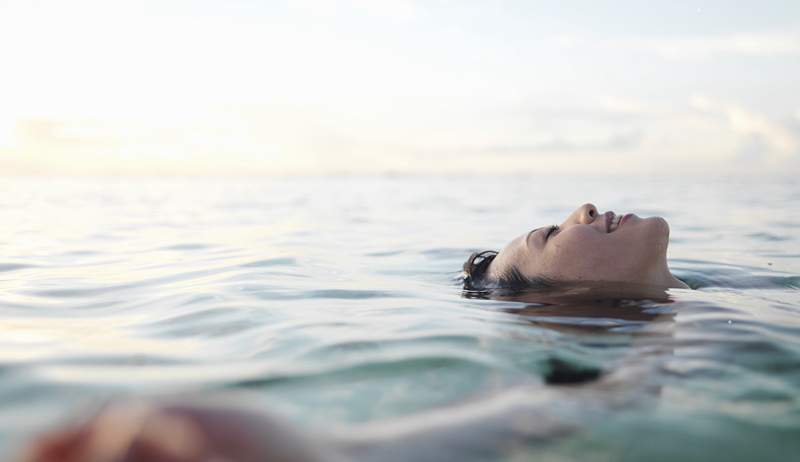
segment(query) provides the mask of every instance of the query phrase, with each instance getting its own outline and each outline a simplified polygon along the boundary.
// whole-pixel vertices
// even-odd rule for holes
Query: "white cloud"
[[[316,17],[325,17],[346,16],[355,12],[401,23],[413,21],[421,17],[424,8],[418,3],[411,0],[342,0],[334,2],[327,0],[295,0],[290,3],[292,7]]]
[[[745,108],[737,104],[722,102],[700,95],[696,95],[690,98],[690,107],[702,113],[722,117],[733,134],[740,136],[744,145],[749,146],[746,150],[750,151],[752,147],[758,146],[760,153],[767,156],[772,161],[788,159],[800,153],[800,141],[797,134],[792,132],[789,128],[771,119],[765,115]]]
[[[10,71],[0,76],[0,162],[31,162],[48,169],[171,169],[254,172],[380,171],[384,169],[443,172],[469,168],[480,171],[617,168],[617,160],[630,169],[646,169],[668,161],[687,166],[723,164],[743,152],[776,170],[799,150],[800,114],[792,85],[798,79],[795,59],[800,53],[800,33],[791,30],[688,36],[676,25],[635,35],[631,30],[572,27],[562,6],[546,7],[553,16],[517,14],[520,10],[454,2],[440,8],[412,0],[331,2],[322,0],[297,0],[285,8],[270,2],[153,2],[132,2],[123,9],[99,0],[70,2],[10,2],[15,7],[0,11],[0,63]],[[717,97],[693,97],[689,108],[685,105],[693,91]],[[453,161],[460,154],[471,156],[468,164]],[[753,61],[765,55],[782,59]]]
[[[793,32],[773,32],[729,35],[723,36],[692,37],[663,39],[653,39],[643,40],[633,47],[653,51],[666,58],[675,59],[699,59],[719,55],[768,56],[785,56],[800,55],[800,33]]]
[[[603,38],[590,35],[557,35],[547,38],[546,42],[552,46],[567,49],[592,49],[598,52],[607,52],[611,50],[634,51],[653,53],[663,58],[677,60],[689,59],[691,60],[706,59],[717,56],[731,55],[748,57],[787,56],[800,55],[800,32],[778,30],[754,33],[696,36],[655,37],[645,36],[630,36],[623,38]]]

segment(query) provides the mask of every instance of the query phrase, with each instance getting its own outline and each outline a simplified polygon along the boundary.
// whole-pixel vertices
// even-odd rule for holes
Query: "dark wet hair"
[[[488,250],[480,252],[475,252],[470,255],[463,265],[463,288],[467,290],[478,290],[485,289],[489,287],[487,275],[488,269],[491,263],[497,255],[497,251]]]
[[[493,289],[504,289],[519,290],[527,288],[550,286],[551,282],[542,278],[526,278],[517,268],[513,267],[500,274],[497,279],[488,278],[488,269],[499,252],[491,250],[472,253],[463,265],[463,289],[468,290],[487,291]]]

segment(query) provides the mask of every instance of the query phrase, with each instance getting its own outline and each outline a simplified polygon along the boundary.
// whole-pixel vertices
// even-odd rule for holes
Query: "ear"
[[[471,274],[471,270],[474,263],[474,260],[478,257],[479,253],[477,252],[473,252],[468,258],[465,262],[462,267],[465,274],[465,275],[469,276]]]

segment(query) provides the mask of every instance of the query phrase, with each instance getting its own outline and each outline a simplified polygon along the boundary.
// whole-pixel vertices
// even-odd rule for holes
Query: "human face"
[[[489,276],[496,279],[514,267],[526,278],[543,278],[558,282],[617,282],[661,285],[665,287],[686,287],[672,276],[667,266],[666,254],[670,228],[662,217],[641,218],[634,214],[618,215],[610,211],[601,214],[593,204],[584,204],[571,213],[560,226],[537,228],[514,239],[501,250],[490,266]]]

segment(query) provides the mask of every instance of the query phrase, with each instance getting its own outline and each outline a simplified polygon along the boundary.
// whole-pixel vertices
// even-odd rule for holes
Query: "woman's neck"
[[[680,288],[685,289],[690,287],[672,274],[669,269],[665,264],[663,269],[660,274],[656,275],[654,279],[658,284],[667,288]]]
[[[670,279],[669,288],[681,288],[686,289],[690,288],[688,285],[670,273],[669,276]]]

